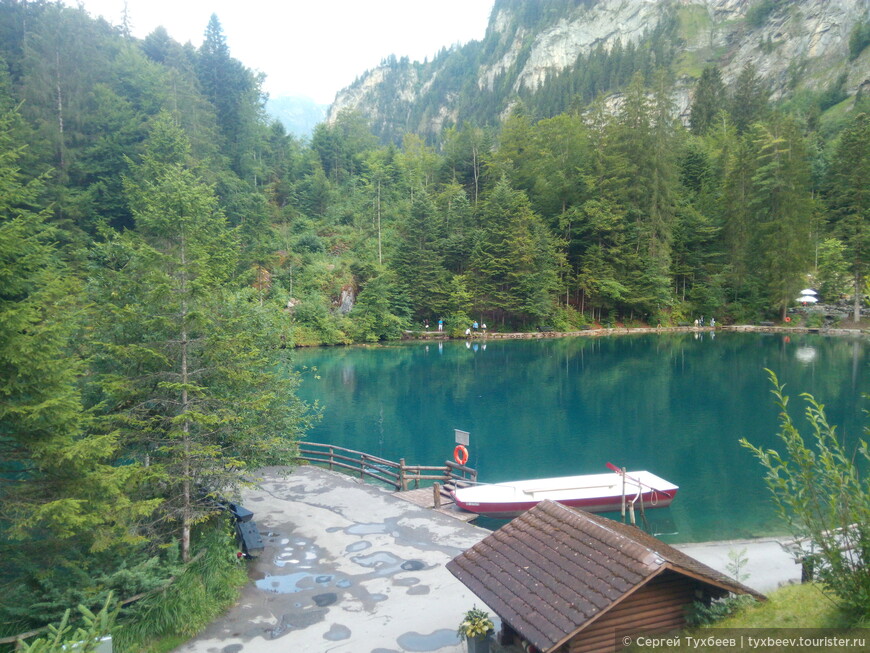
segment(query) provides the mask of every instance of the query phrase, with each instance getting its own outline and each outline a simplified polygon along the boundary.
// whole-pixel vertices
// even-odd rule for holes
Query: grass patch
[[[768,594],[768,601],[755,603],[741,609],[736,613],[716,623],[712,628],[845,628],[850,625],[847,615],[836,605],[832,596],[824,591],[820,585],[808,583],[782,587]]]
[[[683,6],[678,9],[677,14],[679,25],[678,33],[679,37],[690,43],[697,43],[700,37],[708,38],[709,32],[713,25],[706,8],[698,5],[692,5],[690,6]]]
[[[142,599],[126,609],[119,621],[119,627],[112,632],[115,650],[120,652],[162,653],[173,649],[198,633],[236,602],[241,587],[248,582],[246,565],[237,559],[235,542],[225,518],[214,520],[202,534],[198,548],[205,551],[202,557],[187,566],[165,590]]]
[[[730,616],[717,621],[714,625],[689,628],[664,635],[656,636],[664,639],[655,646],[645,642],[642,646],[635,644],[624,650],[638,652],[646,651],[677,652],[718,651],[723,649],[715,646],[700,646],[690,645],[689,636],[696,641],[719,637],[732,637],[733,633],[716,634],[718,629],[760,629],[759,637],[764,630],[777,628],[810,630],[819,629],[832,629],[845,630],[856,625],[851,624],[848,617],[817,584],[787,585],[767,594],[768,601],[751,603],[741,608]],[[758,650],[769,651],[778,649],[762,647]],[[807,651],[824,650],[808,647]],[[862,623],[857,627],[867,627]]]

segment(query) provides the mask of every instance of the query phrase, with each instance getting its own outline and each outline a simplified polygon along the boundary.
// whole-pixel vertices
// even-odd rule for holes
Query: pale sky
[[[273,97],[284,95],[307,96],[322,104],[331,103],[337,91],[353,82],[356,77],[391,54],[417,60],[431,58],[441,47],[483,38],[493,0],[64,0],[70,6],[82,5],[93,16],[102,16],[113,25],[121,25],[125,4],[134,37],[143,38],[161,24],[177,42],[199,46],[211,14],[217,14],[232,55],[247,67],[266,74],[264,89]]]

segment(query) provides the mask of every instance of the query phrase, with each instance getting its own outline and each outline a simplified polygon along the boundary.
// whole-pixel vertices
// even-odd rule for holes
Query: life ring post
[[[465,466],[469,459],[469,455],[468,451],[464,445],[460,444],[455,447],[454,452],[454,459],[456,463],[462,466]]]

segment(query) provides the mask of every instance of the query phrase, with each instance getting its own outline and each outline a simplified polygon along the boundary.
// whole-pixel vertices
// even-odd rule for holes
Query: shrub
[[[785,447],[785,454],[753,446],[744,438],[740,443],[752,451],[767,471],[765,479],[779,513],[797,536],[808,544],[794,550],[795,558],[812,568],[819,581],[837,597],[845,609],[856,616],[870,614],[870,478],[861,479],[856,461],[836,436],[835,427],[828,424],[823,407],[809,394],[802,395],[806,402],[805,416],[811,427],[815,448],[808,447],[787,411],[788,400],[774,373],[768,370],[777,404],[780,408],[780,431],[778,435]],[[870,464],[870,451],[865,441],[861,441],[855,457],[863,464]]]
[[[696,601],[686,609],[686,621],[689,626],[707,626],[733,614],[745,607],[757,602],[751,595],[730,595],[720,599],[716,599],[707,604]]]

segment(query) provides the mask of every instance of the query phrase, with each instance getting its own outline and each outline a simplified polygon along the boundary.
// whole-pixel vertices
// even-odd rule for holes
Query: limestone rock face
[[[692,64],[680,67],[675,99],[681,113],[686,111],[697,76],[705,64],[718,64],[726,84],[734,80],[748,63],[754,65],[759,75],[769,82],[774,100],[796,88],[823,89],[845,72],[847,93],[853,94],[870,80],[870,47],[854,61],[849,61],[849,37],[857,22],[870,19],[869,0],[791,0],[781,3],[754,25],[747,20],[751,8],[759,6],[759,0],[585,0],[547,23],[531,29],[515,16],[517,4],[496,2],[483,42],[461,45],[459,54],[479,52],[474,72],[477,92],[490,92],[507,81],[512,92],[539,88],[550,75],[574,66],[578,57],[601,47],[608,51],[618,41],[623,45],[642,42],[665,14],[677,17],[681,61]],[[438,109],[428,111],[417,124],[403,123],[403,129],[435,133],[448,121],[455,122],[463,118],[459,108],[468,89],[451,88],[434,99],[426,94],[435,87],[449,87],[449,71],[438,67],[438,59],[428,65],[411,64],[400,79],[390,79],[391,101],[383,92],[387,75],[398,71],[384,67],[366,72],[357,83],[339,92],[327,118],[333,121],[342,108],[353,108],[385,124],[399,125],[411,113],[410,106],[424,98]]]

